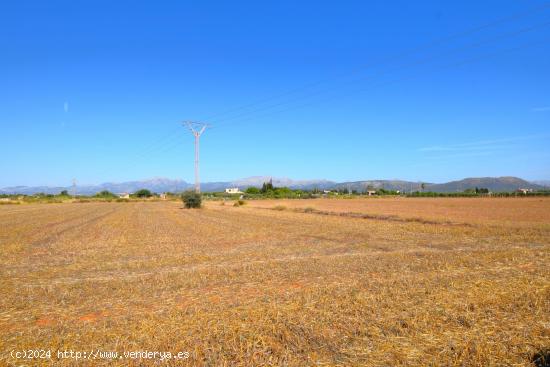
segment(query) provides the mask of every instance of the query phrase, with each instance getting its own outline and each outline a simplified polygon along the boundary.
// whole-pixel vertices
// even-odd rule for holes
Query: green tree
[[[69,194],[67,190],[62,190],[59,195],[62,196],[69,196]]]
[[[106,190],[104,190],[95,194],[96,197],[107,198],[112,198],[116,197],[116,195]]]
[[[186,208],[190,209],[193,208],[200,208],[202,203],[202,198],[200,194],[193,191],[187,191],[183,193],[182,193],[181,197],[184,204]]]
[[[134,193],[135,196],[139,198],[148,198],[152,196],[153,195],[150,190],[144,189],[140,189]]]
[[[271,180],[268,182],[264,182],[262,186],[261,193],[267,193],[269,191],[273,191],[274,189],[274,187]]]
[[[245,193],[254,195],[255,194],[260,194],[260,189],[259,189],[256,187],[248,187],[245,191]]]

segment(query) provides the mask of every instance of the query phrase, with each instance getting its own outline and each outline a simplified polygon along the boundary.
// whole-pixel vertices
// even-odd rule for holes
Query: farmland
[[[530,366],[534,354],[550,347],[550,200],[546,198],[458,198],[446,199],[414,198],[362,199],[256,200],[239,207],[211,200],[200,210],[185,210],[179,202],[106,202],[6,205],[0,206],[0,365],[24,364],[9,355],[10,351],[32,349],[126,351],[135,350],[189,352],[189,359],[164,361],[164,365],[235,365],[342,366],[507,365]],[[120,359],[98,359],[92,365],[152,365],[159,360]],[[58,366],[74,366],[75,360],[51,358]]]

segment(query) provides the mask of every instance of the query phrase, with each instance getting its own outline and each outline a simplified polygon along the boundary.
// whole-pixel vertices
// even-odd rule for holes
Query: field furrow
[[[519,226],[493,220],[471,220],[459,214],[422,221],[394,221],[368,217],[329,215],[271,207],[265,201],[238,207],[209,201],[203,209],[185,210],[179,202],[149,202],[28,205],[13,209],[0,207],[0,245],[3,253],[0,271],[0,341],[2,350],[37,348],[118,351],[131,350],[188,351],[191,357],[185,361],[164,361],[166,365],[218,366],[285,365],[291,366],[330,365],[350,366],[424,365],[508,365],[529,366],[532,354],[550,346],[550,239],[547,222],[528,221]],[[352,212],[364,204],[340,199],[341,209],[331,203],[313,202],[321,210]],[[89,365],[156,365],[151,360],[95,360]],[[412,212],[415,200],[401,202],[404,218]],[[0,365],[15,364],[7,353],[0,354]],[[74,360],[60,359],[54,365],[73,366]],[[444,225],[449,217],[469,225]],[[295,208],[306,206],[297,201]],[[498,219],[502,214],[489,214]]]

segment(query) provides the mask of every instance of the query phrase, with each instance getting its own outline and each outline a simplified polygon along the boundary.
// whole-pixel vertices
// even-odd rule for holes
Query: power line
[[[214,118],[225,115],[262,104],[266,102],[290,95],[309,88],[320,85],[329,81],[341,78],[345,76],[355,74],[365,69],[385,63],[385,62],[403,58],[405,56],[411,55],[423,50],[429,49],[440,44],[475,33],[494,26],[523,18],[529,15],[546,9],[550,7],[550,2],[545,4],[531,8],[521,12],[515,13],[503,18],[460,32],[435,40],[388,57],[375,63],[371,63],[360,66],[349,72],[343,72],[332,78],[321,79],[289,90],[263,99],[218,113],[208,116],[204,119],[212,121]]]
[[[368,90],[371,88],[361,88],[341,95],[333,96],[324,99],[290,107],[285,109],[270,112],[257,116],[252,116],[237,121],[239,122],[243,122],[276,114],[306,107],[317,104],[348,96],[352,94],[363,92]],[[511,52],[530,47],[542,44],[547,45],[550,39],[544,39],[544,40],[532,43],[524,44],[518,47],[502,50],[489,54],[487,54],[460,61],[459,62],[446,65],[446,68],[459,66],[497,55],[503,52]],[[413,79],[415,75],[412,76],[404,77],[373,85],[371,87],[378,87],[406,80]]]
[[[360,71],[370,67],[382,64],[383,62],[401,58],[435,46],[451,40],[466,36],[497,25],[523,18],[529,15],[543,10],[550,7],[550,2],[545,4],[525,10],[494,21],[426,43],[422,45],[396,54],[376,63],[370,63],[357,68],[351,72],[346,72],[340,73],[336,78],[319,80],[264,99],[222,112],[211,116],[204,120],[212,120],[213,117],[225,115],[234,112],[252,107],[288,95],[290,95],[302,90],[306,90],[311,87],[323,84],[325,82],[351,74],[355,74]],[[154,152],[163,152],[172,149],[178,145],[176,132],[180,129],[175,129],[170,132],[156,141],[150,144],[143,150],[137,154],[136,158],[144,157]],[[223,125],[228,121],[237,119],[242,120],[241,117],[250,115],[259,112],[292,103],[298,100],[303,100],[321,94],[325,93],[333,89],[329,88],[293,100],[281,102],[249,111],[230,117],[218,120],[216,126]],[[365,78],[361,78],[361,80],[377,76],[379,75],[375,74]],[[408,65],[406,65],[398,69],[402,69]],[[173,144],[167,145],[168,141]]]
[[[529,27],[523,28],[519,30],[502,34],[484,41],[478,42],[454,49],[449,52],[442,53],[420,60],[402,65],[395,69],[383,72],[379,72],[370,76],[361,78],[347,84],[354,83],[364,80],[369,79],[413,66],[420,65],[431,61],[444,54],[449,54],[482,46],[489,43],[508,38],[532,31],[550,25],[550,20],[541,24]],[[303,100],[335,90],[337,88],[325,88],[327,89],[317,91],[308,95],[302,96],[293,100],[289,100],[266,106],[261,107],[251,111],[245,112],[235,116],[217,120],[216,127],[224,124],[228,121],[234,120],[244,116],[282,106],[298,101]]]
[[[535,12],[543,10],[550,7],[550,2],[542,5],[519,13],[513,14],[507,17],[436,40],[386,58],[384,61],[370,64],[357,68],[351,72],[346,72],[339,74],[336,78],[340,78],[344,76],[357,73],[366,68],[381,64],[385,61],[389,61],[424,50],[457,38],[476,33],[499,24],[519,19]],[[150,159],[153,152],[164,152],[177,146],[179,143],[176,141],[178,128],[165,135],[148,145],[135,157],[146,156]],[[300,98],[267,106],[234,116],[218,120],[223,126],[226,121],[237,119],[237,122],[247,121],[258,117],[254,117],[255,113],[274,108],[279,107],[334,90],[334,88],[328,88]],[[238,107],[212,116],[220,116],[259,105],[272,100],[320,85],[335,78],[330,78],[307,84],[303,86],[292,89],[286,92]],[[313,104],[326,101],[327,99],[319,101],[300,105],[259,115],[261,117],[288,111],[293,109],[306,107]],[[504,35],[504,37],[525,32],[530,29],[523,29],[519,31]],[[410,78],[401,78],[388,82],[391,83]],[[428,61],[434,57],[428,59],[417,61],[414,64]],[[479,46],[479,43],[465,47],[467,48]],[[379,75],[375,74],[366,78],[372,78]],[[244,119],[240,118],[244,116],[253,116]],[[389,83],[384,83],[373,86],[375,87]],[[352,92],[353,93],[364,91],[364,89]],[[405,64],[397,70],[407,67]],[[198,182],[198,170],[195,181]],[[216,128],[220,125],[216,123]],[[171,142],[175,144],[165,144]],[[389,72],[396,71],[391,69]],[[329,100],[334,99],[332,96]]]
[[[258,115],[254,115],[254,112],[258,112],[266,109],[266,108],[255,111],[250,111],[249,117],[238,119],[237,122],[241,122],[264,117],[276,114],[306,107],[320,103],[329,101],[356,93],[363,92],[369,89],[363,87],[361,88],[341,95],[331,96],[320,100],[292,106],[280,110],[272,111]],[[535,26],[522,29],[514,32],[503,34],[487,40],[456,49],[452,50],[452,52],[473,48],[501,39],[527,32],[537,28],[550,25],[549,21]],[[160,142],[164,141],[168,142],[172,141],[172,144],[166,144],[159,146],[160,149],[154,148],[144,152],[140,156],[156,151],[157,153],[169,151],[179,145],[176,135],[172,133],[158,140]],[[388,73],[408,67],[408,66],[421,64],[433,60],[438,55],[421,60],[412,63],[403,65],[397,69],[377,75],[370,76],[370,78]],[[495,55],[494,54],[484,55],[480,56],[447,65],[447,67],[451,67],[460,65]],[[369,86],[374,88],[414,78],[414,74],[413,76],[405,77],[376,84]],[[296,100],[269,106],[271,108],[283,106],[293,102],[300,101],[301,99]],[[530,44],[517,48],[504,50],[504,52],[522,48],[529,47]],[[220,125],[219,123],[214,126],[209,126],[209,128],[216,128]],[[196,172],[196,182],[198,182],[198,172]],[[329,92],[332,90],[326,90],[322,92]]]

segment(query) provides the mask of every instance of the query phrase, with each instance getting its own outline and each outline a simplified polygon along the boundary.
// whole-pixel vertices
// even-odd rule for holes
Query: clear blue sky
[[[203,181],[221,181],[256,175],[284,176],[299,179],[319,178],[346,180],[395,178],[439,182],[466,177],[512,175],[530,179],[550,179],[550,7],[546,1],[342,1],[338,2],[300,1],[192,1],[156,2],[4,1],[0,7],[0,122],[0,187],[15,185],[69,185],[73,177],[83,184],[165,177],[193,180],[193,138],[179,123],[187,119],[209,121],[214,127],[201,138],[201,175]]]

